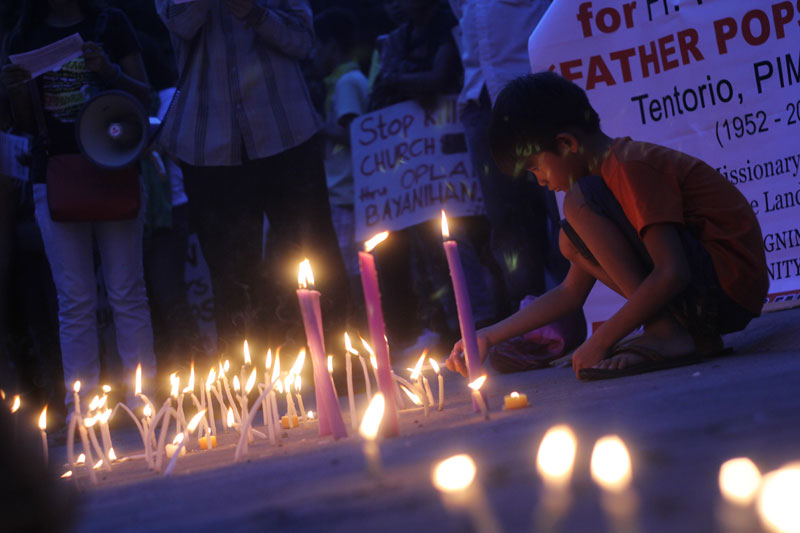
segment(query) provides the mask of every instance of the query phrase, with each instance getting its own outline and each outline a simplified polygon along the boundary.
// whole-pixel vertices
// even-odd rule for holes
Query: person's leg
[[[572,235],[565,231],[576,250],[572,251],[565,247],[565,255],[572,257],[580,266],[626,298],[630,297],[639,287],[653,267],[643,243],[637,236],[634,228],[627,220],[618,203],[600,177],[590,176],[581,179],[569,192],[570,198],[565,203],[565,212],[568,228],[581,228]],[[688,330],[678,322],[668,308],[664,308],[644,323],[644,333],[634,341],[637,345],[656,350],[664,357],[681,357],[693,352],[695,348],[694,340]],[[610,369],[621,369],[641,362],[645,359],[640,355],[623,351],[614,356],[599,363],[597,368]]]
[[[184,165],[184,185],[189,201],[192,227],[196,230],[203,254],[208,265],[212,282],[219,353],[230,353],[241,348],[241,343],[246,334],[246,323],[253,285],[251,273],[260,263],[262,216],[258,205],[261,198],[252,190],[246,165],[235,167],[199,167]]]
[[[71,391],[74,381],[81,380],[83,391],[98,386],[100,368],[98,354],[96,315],[97,286],[95,282],[91,225],[87,223],[65,223],[55,222],[51,219],[47,202],[47,190],[45,184],[36,184],[34,190],[35,214],[42,236],[57,292],[58,304],[59,329],[66,393],[66,405],[71,409],[73,399]]]
[[[142,364],[142,373],[147,382],[142,385],[152,390],[156,373],[156,362],[153,347],[153,336],[143,271],[142,246],[144,220],[143,211],[137,219],[120,221],[98,222],[92,223],[100,255],[102,270],[109,302],[112,309],[118,350],[122,363],[125,382],[130,384],[138,364]]]

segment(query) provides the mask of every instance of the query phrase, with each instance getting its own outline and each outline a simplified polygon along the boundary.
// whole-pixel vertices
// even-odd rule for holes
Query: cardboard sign
[[[415,102],[403,102],[356,118],[351,125],[351,147],[355,193],[354,203],[356,224],[355,234],[356,240],[363,241],[384,230],[397,230],[438,217],[444,208],[450,216],[478,215],[484,212],[481,190],[472,166],[456,105],[456,97],[442,97],[434,110],[425,110]]]
[[[791,1],[733,2],[722,0],[596,0],[554,2],[528,41],[532,72],[552,70],[582,86],[601,119],[601,126],[606,133],[664,145],[698,157],[719,170],[749,200],[761,224],[770,277],[770,301],[800,298],[800,143],[800,6]],[[598,283],[586,311],[590,323],[606,319],[622,301]]]

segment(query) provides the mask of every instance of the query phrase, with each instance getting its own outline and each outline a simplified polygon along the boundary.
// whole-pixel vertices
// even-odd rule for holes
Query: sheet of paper
[[[22,164],[19,160],[21,156],[30,152],[30,148],[31,142],[29,137],[14,135],[0,131],[0,174],[24,181],[29,180],[29,167]]]
[[[9,56],[10,61],[23,67],[31,73],[33,79],[46,72],[57,70],[66,63],[71,60],[82,55],[83,40],[79,34],[75,33],[65,38],[38,49]]]

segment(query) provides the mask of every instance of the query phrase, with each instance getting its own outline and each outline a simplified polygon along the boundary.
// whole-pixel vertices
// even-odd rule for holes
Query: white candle
[[[186,429],[183,433],[183,437],[172,457],[164,473],[165,477],[170,475],[176,464],[177,460],[185,446],[188,439],[189,434],[195,430],[204,416],[206,411],[200,411],[195,415],[187,425]]]
[[[351,425],[354,431],[356,429],[358,424],[356,419],[355,402],[352,378],[352,364],[351,355],[349,352],[345,354],[346,364],[347,389],[348,395],[349,412],[351,421]]]
[[[480,390],[486,379],[486,375],[483,375],[468,385],[472,390],[472,397],[474,402],[478,405],[484,419],[489,420],[489,412],[483,395]]]
[[[43,453],[44,463],[47,464],[49,463],[49,457],[47,440],[46,431],[46,426],[47,404],[43,410],[39,418],[38,425],[40,429],[42,439],[43,449]]]
[[[210,373],[206,382],[205,393],[207,397],[208,416],[210,420],[211,426],[211,432],[213,436],[217,435],[216,425],[212,399],[211,390],[216,379],[216,374],[213,368],[208,372]]]
[[[303,400],[302,401],[301,386],[301,376],[297,375],[294,382],[294,385],[296,393],[295,396],[298,402],[299,416],[300,420],[304,422],[306,421],[306,413]]]
[[[444,382],[443,377],[440,372],[440,368],[438,364],[434,359],[430,358],[429,361],[437,376],[438,380],[438,411],[442,411],[444,406]]]
[[[164,413],[158,441],[156,461],[154,467],[155,471],[161,473],[162,462],[165,451],[166,436],[170,420],[170,416],[174,413],[177,419],[177,413],[170,405],[166,412]]]
[[[79,421],[78,429],[81,439],[87,466],[92,484],[97,484],[97,479],[93,467],[94,462],[89,442],[87,431],[82,421]]]

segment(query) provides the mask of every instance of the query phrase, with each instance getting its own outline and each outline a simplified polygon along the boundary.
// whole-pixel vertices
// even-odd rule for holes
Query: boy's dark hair
[[[555,136],[559,133],[577,129],[589,135],[599,130],[599,116],[590,104],[585,92],[579,86],[552,72],[540,72],[519,77],[508,83],[499,94],[494,105],[489,125],[489,143],[495,162],[502,171],[513,176],[519,175],[524,170],[524,163],[531,154],[545,151],[556,152]]]
[[[314,26],[317,40],[322,43],[336,42],[344,53],[348,53],[352,52],[357,41],[357,25],[355,17],[351,11],[341,8],[330,8],[324,10],[315,17]]]

